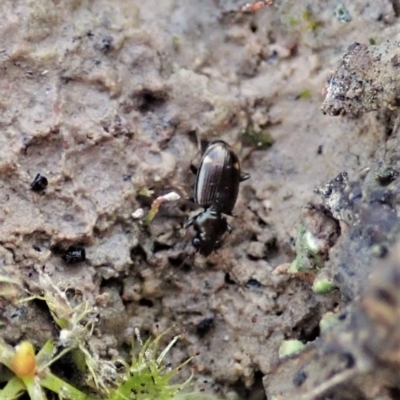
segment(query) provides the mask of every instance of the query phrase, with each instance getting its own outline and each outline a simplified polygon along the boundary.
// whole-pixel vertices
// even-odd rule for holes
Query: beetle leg
[[[246,173],[241,173],[240,177],[240,181],[244,181],[250,178],[250,174]]]
[[[191,218],[185,223],[184,227],[185,229],[189,227],[190,226],[192,226],[196,218],[197,217],[192,217],[194,218]]]

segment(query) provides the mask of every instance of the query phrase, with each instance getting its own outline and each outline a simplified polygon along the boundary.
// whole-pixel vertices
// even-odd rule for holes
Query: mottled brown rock
[[[380,45],[369,46],[359,43],[353,43],[342,57],[329,80],[326,96],[321,108],[324,113],[334,116],[345,115],[356,117],[368,112],[380,109],[394,109],[398,107],[400,99],[399,61],[400,53],[400,41],[389,39]]]

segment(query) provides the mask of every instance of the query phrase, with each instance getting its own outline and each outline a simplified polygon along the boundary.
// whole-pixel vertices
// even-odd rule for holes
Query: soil
[[[397,38],[400,8],[398,1],[317,1],[281,0],[256,12],[241,12],[242,2],[234,0],[175,1],[75,0],[1,0],[0,50],[0,275],[17,280],[26,291],[39,295],[46,289],[40,276],[44,274],[74,302],[88,300],[98,312],[98,322],[92,339],[100,357],[113,360],[124,356],[124,346],[131,341],[137,327],[145,338],[172,327],[166,338],[185,332],[168,357],[174,366],[194,354],[195,388],[240,399],[398,399],[400,384],[392,369],[399,365],[396,317],[400,312],[398,294],[400,257],[394,248],[399,232],[398,208],[400,203],[397,108],[399,104],[398,60],[400,43]],[[233,230],[219,249],[207,257],[196,253],[191,243],[194,232],[183,225],[200,210],[191,201],[195,179],[189,168],[209,142],[218,139],[229,142],[241,161],[241,168],[252,177],[241,184],[233,217],[228,217]],[[0,298],[0,336],[12,346],[27,338],[38,348],[57,332],[48,309],[39,301],[17,303],[14,294]],[[163,203],[153,221],[147,226],[131,215],[141,207],[147,214],[154,199],[173,190],[182,196],[178,201]],[[279,361],[278,349],[286,339],[296,339],[308,344],[301,354]],[[327,277],[336,288],[328,294],[316,293],[311,282]],[[339,322],[330,330],[321,333],[320,319],[331,310]],[[38,173],[47,178],[47,186],[30,186]],[[303,250],[301,237],[312,238],[313,250]],[[289,273],[287,265],[296,259],[297,271]]]

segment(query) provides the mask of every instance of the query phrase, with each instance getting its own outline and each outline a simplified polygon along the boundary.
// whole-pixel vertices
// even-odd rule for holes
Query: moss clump
[[[328,330],[337,324],[339,320],[338,321],[337,315],[332,312],[329,311],[323,315],[319,323],[320,328],[321,332],[324,332]]]
[[[300,99],[307,100],[305,99],[310,99],[311,97],[311,93],[309,89],[307,89],[303,90],[303,91],[299,93],[298,98]]]
[[[270,133],[268,132],[263,131],[259,132],[252,129],[248,129],[244,135],[243,138],[243,145],[257,148],[259,150],[265,150],[272,146],[274,142],[274,140]]]
[[[315,271],[319,269],[323,266],[323,259],[320,252],[318,241],[311,232],[308,231],[305,226],[301,224],[298,229],[298,233],[296,241],[296,259],[292,262],[288,272],[290,273],[294,273]]]
[[[318,280],[316,279],[313,284],[313,288],[312,288],[315,293],[321,294],[325,294],[329,293],[335,289],[335,286],[331,280],[325,278]]]
[[[284,340],[279,348],[278,354],[280,359],[284,358],[291,355],[295,354],[303,350],[305,346],[301,341],[292,339],[290,340]]]
[[[174,368],[167,367],[164,362],[164,357],[181,336],[175,336],[163,350],[159,350],[161,340],[166,332],[153,339],[148,339],[144,344],[141,340],[137,329],[136,334],[139,349],[133,350],[130,361],[119,360],[115,362],[102,360],[90,345],[90,340],[96,321],[96,311],[87,301],[73,306],[62,291],[53,283],[48,275],[38,269],[40,285],[44,292],[43,296],[32,296],[21,301],[36,299],[45,301],[55,322],[60,329],[58,338],[47,341],[37,354],[30,340],[19,343],[15,348],[7,344],[0,337],[0,361],[9,371],[8,376],[1,376],[5,385],[0,391],[0,400],[15,400],[26,392],[32,400],[47,400],[46,389],[58,395],[60,400],[175,400],[178,392],[189,383],[192,376],[181,384],[172,384],[171,381],[191,359]],[[78,388],[55,375],[52,370],[54,362],[64,357],[69,352],[77,372],[82,378],[83,386]],[[10,284],[4,277],[3,282]]]
[[[155,340],[148,340],[143,345],[137,332],[138,339],[141,345],[141,349],[138,356],[133,355],[131,365],[125,364],[125,369],[124,376],[120,376],[121,380],[121,384],[111,393],[110,400],[124,400],[128,399],[137,400],[145,400],[154,399],[171,400],[175,399],[175,395],[191,380],[192,376],[183,384],[171,385],[170,382],[185,365],[189,363],[191,359],[189,359],[174,369],[167,369],[163,364],[163,360],[165,356],[179,338],[179,336],[175,337],[158,356],[159,344],[163,334],[159,335]]]
[[[302,16],[303,20],[306,24],[306,28],[309,30],[313,31],[317,29],[321,24],[317,21],[315,17],[310,10],[305,10],[307,11],[304,11]]]

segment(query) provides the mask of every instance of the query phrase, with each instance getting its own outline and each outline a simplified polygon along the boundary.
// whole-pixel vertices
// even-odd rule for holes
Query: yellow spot
[[[235,162],[233,165],[233,168],[237,170],[241,170],[240,169],[239,163]]]
[[[19,377],[23,378],[24,377],[33,376],[36,372],[36,362],[34,350],[33,345],[29,341],[25,341],[16,346],[16,352],[13,357],[11,361],[11,368],[14,373]]]

